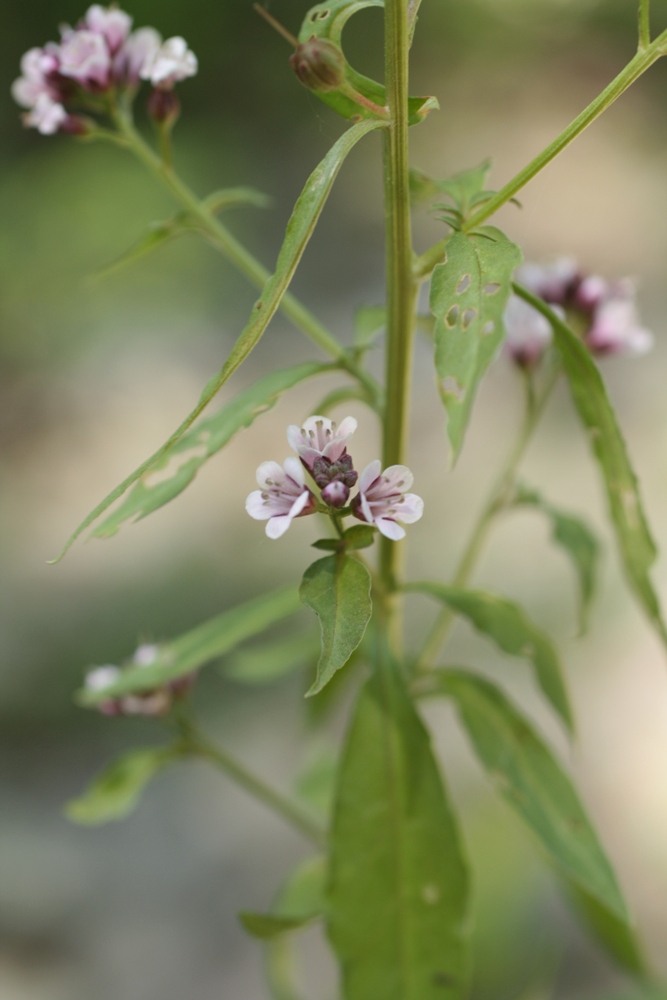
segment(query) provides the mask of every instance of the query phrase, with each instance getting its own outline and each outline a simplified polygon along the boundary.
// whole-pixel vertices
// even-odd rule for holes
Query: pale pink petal
[[[375,522],[380,532],[386,537],[391,540],[396,541],[400,540],[405,537],[405,531],[396,521],[386,518],[379,517]]]
[[[359,478],[358,487],[361,494],[365,493],[373,483],[380,475],[382,467],[380,460],[375,460],[368,465],[362,472]]]
[[[284,472],[281,466],[275,461],[266,461],[261,463],[257,470],[256,477],[258,483],[262,488],[267,489],[276,484],[284,482],[285,476]]]
[[[285,459],[284,464],[284,469],[288,476],[297,484],[302,487],[305,485],[305,473],[301,463],[297,458],[290,456]]]
[[[253,492],[246,498],[245,508],[248,514],[253,518],[259,520],[266,520],[273,516],[273,512],[267,503],[262,492],[258,490]]]
[[[395,465],[387,468],[382,474],[382,487],[375,487],[383,493],[390,493],[402,492],[413,485],[414,477],[410,469],[402,465]]]
[[[283,535],[289,529],[292,519],[289,513],[285,515],[274,516],[267,522],[266,529],[266,535],[270,538],[275,540]]]
[[[424,503],[422,498],[417,495],[409,493],[404,495],[402,502],[396,505],[396,517],[404,523],[410,524],[419,520],[423,516]]]
[[[299,449],[306,445],[306,441],[302,429],[296,425],[289,425],[287,429],[287,439],[290,446],[295,452],[299,453]]]
[[[348,438],[356,431],[358,424],[355,418],[348,416],[339,424],[336,430],[337,436],[341,437]]]
[[[294,502],[289,511],[289,518],[295,518],[300,514],[308,504],[310,498],[310,494],[308,490],[305,490]]]
[[[373,523],[374,519],[372,511],[368,501],[365,494],[361,492],[360,497],[361,509],[365,519],[369,523]]]

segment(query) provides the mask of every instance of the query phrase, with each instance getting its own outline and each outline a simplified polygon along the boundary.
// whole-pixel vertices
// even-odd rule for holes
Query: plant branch
[[[651,44],[650,21],[650,0],[639,0],[638,19],[639,51],[647,49]]]

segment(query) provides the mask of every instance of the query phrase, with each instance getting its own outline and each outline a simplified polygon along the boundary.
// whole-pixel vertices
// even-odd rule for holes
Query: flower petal
[[[287,474],[298,486],[303,487],[305,484],[305,475],[303,467],[300,461],[293,456],[288,456],[284,462],[284,469]]]
[[[406,532],[396,521],[386,518],[379,517],[375,522],[380,532],[386,537],[391,540],[398,541],[405,537]]]
[[[261,463],[257,470],[256,477],[258,484],[264,489],[269,489],[272,485],[281,484],[285,478],[285,474],[281,466],[276,461],[266,461]]]
[[[290,509],[288,517],[295,518],[302,512],[309,502],[310,496],[310,491],[306,489],[295,501]]]
[[[359,478],[358,485],[360,493],[364,494],[381,474],[381,461],[378,459],[370,463],[362,472]]]
[[[402,465],[396,465],[386,468],[382,474],[382,493],[403,493],[406,489],[410,489],[414,481],[414,477],[410,469]]]
[[[397,517],[402,523],[410,524],[419,520],[423,516],[424,503],[423,499],[417,495],[409,493],[404,495],[402,502],[396,505],[397,509]]]
[[[245,504],[245,508],[248,514],[253,518],[259,520],[265,520],[273,516],[273,513],[263,496],[262,491],[258,490],[252,492],[247,498]]]
[[[270,538],[275,540],[282,536],[289,528],[293,517],[289,514],[284,514],[286,515],[274,516],[268,521],[266,527],[266,535]]]

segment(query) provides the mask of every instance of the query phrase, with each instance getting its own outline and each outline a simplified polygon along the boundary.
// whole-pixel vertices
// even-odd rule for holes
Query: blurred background
[[[311,559],[317,519],[301,522],[281,542],[272,543],[242,509],[259,460],[287,455],[284,427],[310,413],[330,384],[325,379],[297,390],[207,466],[184,496],[107,542],[79,543],[58,566],[45,565],[83,516],[170,433],[217,369],[244,322],[256,293],[211,249],[189,236],[101,283],[89,277],[174,208],[141,167],[122,151],[24,131],[9,93],[21,54],[85,12],[75,0],[7,0],[0,37],[0,474],[0,800],[0,1000],[263,1000],[261,946],[245,936],[235,916],[240,909],[265,909],[289,867],[308,851],[296,836],[203,764],[183,766],[155,782],[130,820],[94,831],[71,826],[62,807],[114,753],[161,739],[154,723],[103,718],[72,704],[87,665],[121,661],[139,642],[170,638],[245,598],[298,577]],[[527,667],[496,655],[461,625],[453,637],[450,661],[493,671],[534,715],[566,757],[618,871],[656,968],[667,976],[667,676],[663,652],[623,586],[605,522],[599,483],[565,392],[558,394],[525,462],[525,477],[553,500],[586,516],[606,543],[592,633],[577,641],[573,574],[537,514],[515,515],[498,528],[476,581],[522,601],[561,645],[579,722],[577,747],[570,753],[531,689]],[[414,165],[441,177],[493,157],[492,186],[499,187],[566,125],[631,57],[635,46],[635,0],[424,0],[413,55],[413,93],[436,93],[443,109],[412,132]],[[667,545],[667,227],[667,64],[660,64],[521,194],[523,208],[506,208],[497,221],[533,260],[571,253],[587,268],[611,277],[638,275],[643,320],[656,334],[656,350],[646,359],[604,362],[604,370],[642,482],[650,521],[663,551]],[[247,183],[273,196],[272,209],[236,208],[227,223],[271,267],[289,211],[308,174],[342,130],[342,123],[296,82],[287,65],[288,50],[243,0],[133,0],[134,25],[153,24],[166,36],[182,33],[201,60],[199,76],[179,86],[184,113],[176,132],[176,166],[199,193]],[[464,822],[477,885],[475,1000],[632,996],[632,990],[572,918],[536,846],[493,796],[447,708],[429,705],[427,714]],[[443,416],[431,373],[430,345],[418,343],[411,463],[427,514],[410,532],[410,571],[422,577],[447,577],[520,416],[520,386],[514,372],[499,358],[483,388],[464,452],[454,474],[447,466]],[[347,160],[293,288],[346,341],[355,307],[383,300],[382,218],[379,141],[371,136]],[[304,706],[305,674],[251,690],[210,666],[197,686],[196,701],[208,730],[279,786],[289,788],[304,756],[323,744]],[[279,316],[224,398],[266,371],[318,352]],[[382,75],[381,15],[370,9],[349,23],[346,44],[349,61],[371,75]],[[304,987],[308,1000],[330,1000],[334,975],[321,942],[308,937]],[[377,455],[378,427],[360,407],[347,407],[361,422],[353,451],[357,468]],[[300,0],[273,0],[271,11],[295,32],[309,5]],[[435,609],[411,603],[411,642],[416,646]],[[424,214],[415,221],[419,249],[440,237],[441,226]],[[667,562],[663,556],[654,577],[667,601]],[[667,27],[667,2],[654,3],[655,28]],[[333,742],[341,732],[340,712],[326,722]]]

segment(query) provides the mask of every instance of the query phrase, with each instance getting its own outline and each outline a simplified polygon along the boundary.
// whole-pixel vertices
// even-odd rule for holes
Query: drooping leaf
[[[235,187],[237,188],[221,189],[214,192],[205,198],[204,203],[207,210],[216,214],[228,208],[246,204],[262,208],[268,207],[272,201],[269,196],[250,187]]]
[[[579,615],[580,633],[584,633],[587,627],[590,609],[596,586],[600,547],[598,540],[589,527],[580,518],[564,512],[550,504],[536,491],[521,484],[517,490],[514,505],[532,507],[545,513],[551,522],[553,540],[564,550],[571,560],[578,578],[580,598],[579,605]]]
[[[301,863],[283,884],[270,914],[243,912],[238,915],[246,930],[255,937],[268,940],[282,934],[302,928],[323,915],[325,906],[324,889],[326,874],[325,858],[315,857]]]
[[[329,936],[342,967],[345,1000],[457,1000],[465,996],[468,976],[468,877],[459,834],[426,732],[397,673],[373,677],[362,689],[349,731],[340,770],[331,838],[331,871],[329,883]]]
[[[521,251],[498,230],[491,226],[472,234],[454,233],[448,241],[445,262],[436,266],[431,283],[430,307],[435,319],[435,363],[441,397],[448,415],[448,433],[454,458],[458,457],[470,417],[477,388],[504,337],[503,313],[510,293],[512,273],[522,259]]]
[[[272,408],[284,392],[308,378],[332,371],[335,366],[311,362],[272,372],[237,395],[216,414],[200,422],[181,437],[169,451],[156,461],[134,486],[123,502],[91,532],[94,537],[106,538],[116,533],[125,522],[145,517],[176,497],[190,484],[203,464],[224,447],[242,429],[249,426],[260,416]]]
[[[609,954],[621,968],[630,973],[640,977],[649,975],[644,955],[633,924],[620,918],[604,904],[571,879],[565,879],[568,893],[588,926]]]
[[[644,512],[637,479],[629,459],[625,443],[599,371],[586,347],[560,318],[541,300],[520,286],[515,284],[514,289],[517,294],[545,316],[551,324],[577,413],[587,433],[605,485],[611,516],[627,580],[663,641],[667,645],[667,634],[658,598],[648,573],[656,558],[656,549]]]
[[[362,9],[370,7],[384,7],[384,0],[332,0],[332,2],[318,4],[307,13],[299,35],[299,41],[305,43],[314,36],[329,41],[342,51],[341,39],[343,28],[351,16]],[[374,118],[374,112],[356,99],[348,90],[336,89],[328,91],[314,91],[315,95],[335,111],[346,119]],[[345,59],[345,83],[364,98],[382,109],[387,103],[385,86],[358,73]],[[419,124],[430,111],[439,109],[436,97],[415,97],[408,100],[409,125]],[[413,17],[418,6],[413,0]]]
[[[311,565],[304,575],[299,592],[302,603],[315,611],[319,618],[321,630],[321,654],[317,669],[317,678],[307,693],[311,697],[318,693],[345,664],[361,641],[372,614],[372,605],[370,593],[371,583],[370,574],[364,565],[356,559],[342,553],[323,558]]]
[[[293,210],[279,254],[275,272],[269,279],[253,309],[251,318],[236,342],[220,371],[209,380],[202,393],[198,404],[162,446],[119,485],[92,511],[76,529],[55,561],[62,557],[80,534],[132,485],[167,454],[188,430],[227,381],[241,365],[256,346],[281,303],[316,225],[329,193],[345,158],[357,142],[369,132],[381,126],[379,121],[363,121],[354,125],[343,134],[311,175]]]
[[[101,691],[83,689],[78,692],[77,699],[84,706],[96,705],[111,698],[152,689],[186,675],[228,652],[276,622],[297,612],[300,606],[296,588],[288,586],[261,596],[229,610],[173,640],[159,645],[155,660],[148,666],[131,666],[124,670],[116,682]]]
[[[539,686],[571,732],[573,728],[573,718],[559,660],[551,640],[541,629],[528,619],[521,607],[515,603],[486,592],[469,590],[433,583],[419,583],[408,584],[406,590],[427,593],[448,605],[452,610],[468,619],[474,627],[494,641],[504,652],[525,658],[532,662]]]
[[[92,275],[92,280],[103,280],[144,258],[174,238],[187,232],[193,232],[194,224],[186,213],[178,213],[175,217],[169,220],[154,223],[148,227],[146,233],[124,252],[107,264],[96,270]]]
[[[386,306],[363,306],[356,310],[354,324],[355,328],[354,339],[355,346],[362,349],[366,349],[370,347],[375,339],[386,326]]]
[[[259,684],[268,683],[278,679],[309,663],[315,663],[319,654],[319,642],[316,636],[307,633],[281,639],[277,639],[237,651],[224,665],[224,677],[246,684]]]
[[[69,802],[65,808],[65,814],[73,822],[84,825],[100,825],[109,821],[123,819],[135,809],[146,786],[157,773],[178,758],[178,754],[171,748],[162,747],[131,751],[123,755],[109,765],[97,776],[83,795]]]
[[[433,681],[438,691],[454,700],[477,754],[500,793],[537,836],[557,867],[626,924],[630,921],[627,908],[613,871],[569,778],[546,745],[527,721],[494,685],[483,678],[464,671],[449,670],[438,672]]]

